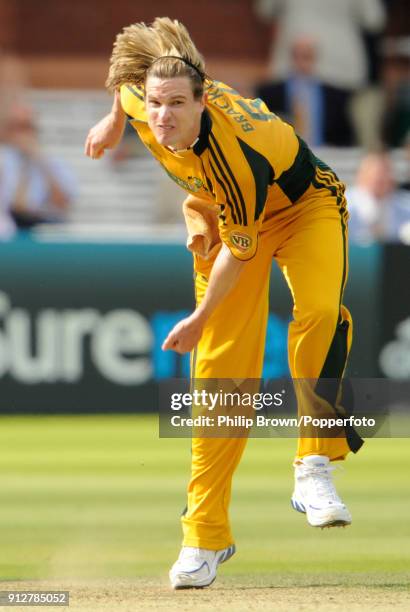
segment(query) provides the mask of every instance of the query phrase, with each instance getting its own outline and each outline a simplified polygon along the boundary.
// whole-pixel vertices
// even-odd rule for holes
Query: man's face
[[[205,105],[205,95],[200,99],[194,99],[190,80],[186,77],[178,77],[166,79],[155,77],[148,77],[145,87],[145,102],[148,119],[148,124],[159,144],[177,149],[186,148],[192,144],[199,135],[201,118]]]
[[[294,41],[291,50],[292,66],[293,70],[296,75],[308,77],[314,75],[317,58],[317,52],[315,44],[312,39],[306,37],[302,37]]]

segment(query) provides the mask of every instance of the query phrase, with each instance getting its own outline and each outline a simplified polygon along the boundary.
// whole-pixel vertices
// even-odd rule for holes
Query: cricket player
[[[344,186],[328,166],[316,158],[291,127],[269,111],[262,101],[245,99],[228,86],[206,77],[204,61],[182,23],[159,17],[149,27],[142,22],[127,27],[116,38],[106,85],[115,94],[111,112],[89,131],[85,147],[86,154],[96,160],[120,141],[127,118],[144,144],[173,180],[189,193],[184,205],[190,242],[194,255],[196,310],[171,330],[162,349],[191,353],[191,376],[196,379],[256,379],[261,377],[268,310],[268,288],[272,258],[276,260],[287,281],[294,299],[293,320],[290,324],[288,348],[290,371],[294,379],[342,378],[352,338],[352,316],[341,302],[348,272],[347,249],[347,215]],[[228,514],[232,477],[246,444],[246,438],[193,438],[192,443],[192,468],[187,507],[182,519],[183,547],[169,574],[173,588],[206,587],[214,581],[218,565],[231,557],[235,550]],[[318,527],[350,524],[351,515],[337,494],[332,481],[333,461],[344,459],[350,450],[356,452],[363,441],[346,427],[336,437],[301,436],[295,459],[295,486],[291,505],[306,516],[309,524]],[[298,406],[300,413],[308,413],[312,405],[302,393]],[[336,411],[336,399],[318,399]],[[199,221],[205,229],[197,235],[192,225]]]

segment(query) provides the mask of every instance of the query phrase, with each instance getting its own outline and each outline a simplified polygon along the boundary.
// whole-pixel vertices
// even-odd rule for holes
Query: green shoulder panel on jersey
[[[276,182],[291,202],[294,203],[300,198],[314,180],[316,163],[313,154],[303,140],[298,137],[299,145],[298,152],[292,165],[288,170],[284,171],[276,181]]]
[[[255,206],[254,220],[257,221],[264,209],[267,197],[268,187],[273,184],[274,178],[274,171],[269,161],[262,155],[251,147],[244,141],[237,137],[240,147],[252,171],[255,182],[256,199]]]

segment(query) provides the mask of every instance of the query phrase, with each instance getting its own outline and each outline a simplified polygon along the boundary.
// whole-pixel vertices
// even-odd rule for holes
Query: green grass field
[[[70,417],[2,417],[0,423],[0,500],[0,579],[4,581],[75,578],[88,579],[129,579],[140,577],[165,579],[168,569],[178,553],[181,539],[179,516],[185,502],[185,488],[189,474],[190,440],[158,439],[157,417],[133,416],[74,416]],[[233,580],[244,585],[266,580],[278,585],[374,585],[402,590],[408,587],[410,574],[410,453],[408,439],[369,440],[357,456],[350,457],[337,477],[338,489],[353,513],[353,525],[345,529],[316,530],[307,526],[304,517],[291,509],[289,499],[292,487],[292,458],[296,440],[252,439],[249,444],[235,478],[231,513],[238,553],[221,571],[227,585]]]

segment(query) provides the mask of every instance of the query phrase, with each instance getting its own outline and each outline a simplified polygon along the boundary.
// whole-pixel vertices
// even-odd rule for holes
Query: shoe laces
[[[316,496],[321,499],[325,499],[332,502],[342,503],[340,498],[337,493],[332,478],[332,471],[336,469],[334,466],[322,467],[311,467],[299,466],[298,475],[303,478],[308,478],[313,485],[315,490]]]
[[[180,558],[188,559],[191,558],[198,556],[199,549],[198,548],[185,546],[186,547],[183,547],[180,554]]]
[[[208,551],[197,547],[184,546],[181,551],[179,558],[179,560],[204,560]]]

